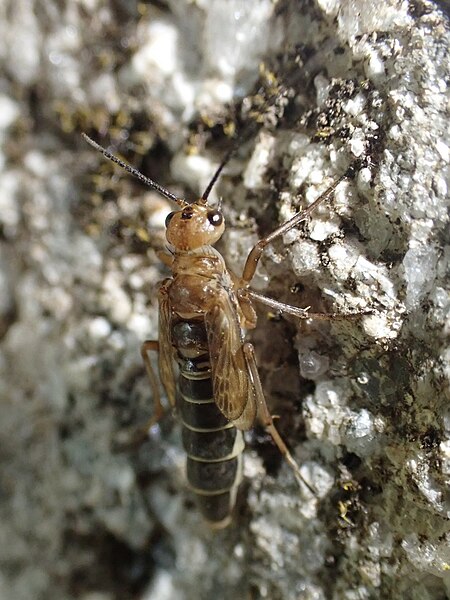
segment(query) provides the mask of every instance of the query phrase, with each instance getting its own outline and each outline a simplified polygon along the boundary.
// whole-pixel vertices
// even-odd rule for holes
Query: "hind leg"
[[[245,343],[243,349],[255,392],[257,403],[257,418],[271,436],[283,456],[289,465],[293,470],[297,481],[302,483],[315,495],[313,488],[304,479],[300,472],[300,468],[290,452],[275,426],[273,422],[273,418],[268,409],[262,388],[257,366],[253,345],[249,343]]]

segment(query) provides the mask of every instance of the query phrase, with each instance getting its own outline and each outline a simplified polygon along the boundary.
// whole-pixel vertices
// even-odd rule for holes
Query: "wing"
[[[256,404],[255,395],[242,347],[242,342],[237,313],[227,292],[222,287],[215,296],[214,306],[204,315],[210,353],[214,399],[217,406],[227,419],[232,422],[237,428],[245,430],[251,428],[254,422],[256,414]]]
[[[160,378],[165,390],[171,406],[174,407],[176,403],[176,394],[175,379],[173,365],[173,354],[170,335],[171,317],[170,303],[167,289],[171,280],[167,280],[162,284],[158,294],[159,304],[159,368]]]

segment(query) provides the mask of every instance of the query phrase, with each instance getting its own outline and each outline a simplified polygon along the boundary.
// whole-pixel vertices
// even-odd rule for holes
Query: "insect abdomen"
[[[173,340],[178,343],[178,358],[180,369],[178,392],[178,408],[182,423],[182,441],[187,454],[187,479],[198,500],[199,507],[205,519],[217,528],[228,525],[235,502],[237,490],[242,474],[242,452],[244,448],[243,435],[221,414],[214,401],[210,372],[209,357],[207,353],[206,334],[203,323],[181,321],[173,327]]]

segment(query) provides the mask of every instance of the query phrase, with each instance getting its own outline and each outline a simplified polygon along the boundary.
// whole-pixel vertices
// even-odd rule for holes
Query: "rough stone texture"
[[[0,598],[22,600],[80,598],[84,600],[268,598],[272,600],[443,599],[450,595],[449,497],[450,445],[448,318],[448,173],[450,156],[448,126],[449,37],[444,4],[394,0],[321,0],[313,1],[173,0],[151,4],[98,0],[67,2],[5,0],[0,8],[0,140],[0,351],[2,492],[0,498]],[[310,222],[269,249],[255,286],[271,296],[319,312],[375,311],[357,319],[305,322],[280,319],[262,307],[258,329],[252,333],[270,406],[317,496],[300,487],[265,435],[259,430],[248,436],[246,480],[235,522],[228,530],[213,534],[202,523],[185,486],[178,428],[168,416],[141,447],[124,451],[122,441],[151,414],[151,396],[139,356],[139,341],[157,336],[156,282],[168,275],[154,254],[164,243],[163,223],[169,204],[102,160],[78,136],[84,129],[176,193],[194,197],[203,190],[226,149],[234,128],[250,134],[217,186],[230,226],[220,247],[236,272],[258,234],[266,233],[311,201],[355,162],[358,177],[340,184],[333,201],[317,210]]]

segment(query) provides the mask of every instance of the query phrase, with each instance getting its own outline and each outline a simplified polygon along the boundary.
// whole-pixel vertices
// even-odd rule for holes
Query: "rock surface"
[[[272,600],[443,599],[450,595],[449,484],[450,474],[448,222],[449,138],[448,130],[449,32],[445,4],[418,1],[322,0],[313,1],[173,0],[152,3],[94,0],[63,3],[6,0],[0,8],[0,376],[1,396],[0,597],[5,599],[162,600],[265,598]],[[360,318],[301,322],[260,309],[258,329],[252,333],[269,404],[316,497],[299,484],[260,429],[249,434],[242,496],[234,524],[218,534],[203,525],[184,483],[184,459],[177,426],[168,415],[139,448],[124,450],[121,443],[151,415],[151,396],[139,355],[140,341],[157,337],[156,285],[168,274],[155,255],[164,244],[164,220],[170,204],[106,162],[82,141],[79,132],[86,131],[173,192],[192,199],[203,191],[237,131],[246,138],[213,192],[222,199],[229,226],[219,249],[238,273],[253,242],[317,197],[353,163],[358,176],[340,184],[333,200],[319,208],[309,222],[269,248],[254,285],[266,295],[318,312],[373,312]]]

